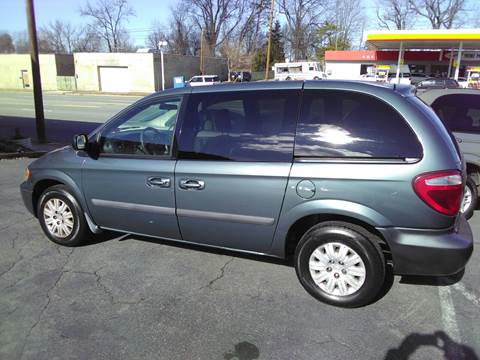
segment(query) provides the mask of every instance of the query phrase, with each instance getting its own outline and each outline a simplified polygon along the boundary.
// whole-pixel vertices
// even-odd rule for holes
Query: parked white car
[[[199,76],[194,76],[188,81],[188,85],[191,86],[197,86],[212,85],[220,83],[220,80],[218,75],[197,75]]]
[[[447,127],[452,131],[461,151],[466,163],[467,171],[468,176],[461,210],[467,218],[471,217],[477,206],[478,197],[480,190],[480,91],[475,89],[432,89],[418,95],[421,100],[430,105]]]
[[[459,77],[457,81],[459,85],[460,88],[468,88],[468,79],[464,77]]]

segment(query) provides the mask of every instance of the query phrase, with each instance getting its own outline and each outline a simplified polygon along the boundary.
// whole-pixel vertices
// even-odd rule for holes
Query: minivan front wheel
[[[461,206],[461,211],[467,219],[470,219],[473,215],[476,208],[477,204],[478,193],[476,185],[474,181],[471,177],[468,177],[467,180],[464,192],[464,194]]]
[[[38,219],[42,229],[49,239],[56,243],[67,246],[77,246],[85,242],[92,234],[89,229],[80,206],[74,196],[68,190],[64,185],[57,185],[46,189],[39,198],[37,211]]]
[[[357,307],[369,304],[377,295],[381,289],[385,279],[385,260],[381,250],[376,241],[375,236],[359,226],[343,222],[325,222],[314,226],[304,234],[297,247],[295,255],[295,266],[298,278],[305,289],[313,296],[322,302],[341,307]]]

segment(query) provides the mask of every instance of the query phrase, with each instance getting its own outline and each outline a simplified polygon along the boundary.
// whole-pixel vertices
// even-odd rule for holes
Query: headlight
[[[29,167],[25,168],[23,175],[24,181],[25,181],[29,180],[30,176],[30,173],[28,168]]]

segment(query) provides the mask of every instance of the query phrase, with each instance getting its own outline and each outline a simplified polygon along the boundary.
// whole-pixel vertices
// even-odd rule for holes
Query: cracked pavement
[[[31,160],[0,161],[0,359],[282,359],[476,359],[480,358],[480,210],[471,221],[476,238],[476,248],[462,280],[449,288],[451,304],[442,303],[438,286],[412,284],[396,278],[390,291],[377,302],[367,307],[350,310],[331,307],[318,302],[306,293],[298,282],[293,268],[280,261],[126,235],[106,236],[96,243],[73,249],[59,246],[51,242],[43,235],[36,219],[29,215],[21,201],[18,187],[24,168]]]

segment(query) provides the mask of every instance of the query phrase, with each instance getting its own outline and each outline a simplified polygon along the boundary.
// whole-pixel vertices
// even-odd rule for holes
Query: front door
[[[82,178],[87,204],[94,222],[101,227],[135,233],[175,239],[181,239],[175,213],[174,176],[175,161],[172,157],[172,140],[181,98],[177,96],[172,98],[158,98],[146,100],[137,104],[119,116],[105,127],[97,137],[97,145],[100,150],[99,159],[86,158],[82,171]]]
[[[260,252],[267,252],[270,247],[278,220],[292,162],[295,125],[301,84],[292,82],[290,86],[298,86],[298,89],[286,90],[234,91],[218,93],[209,93],[202,89],[190,96],[178,143],[178,159],[175,174],[177,214],[183,240],[228,248]]]

